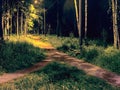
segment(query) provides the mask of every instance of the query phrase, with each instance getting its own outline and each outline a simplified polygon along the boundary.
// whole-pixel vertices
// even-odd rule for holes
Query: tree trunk
[[[59,0],[57,0],[57,20],[56,24],[57,22],[56,31],[58,38],[60,35],[59,28],[60,30],[59,25],[60,24],[59,17]]]
[[[17,33],[17,37],[19,34],[19,9],[17,7],[17,27],[16,25]]]
[[[2,0],[0,0],[0,40],[3,40],[3,36],[2,23]]]
[[[21,11],[21,26],[20,30],[21,28],[20,32],[21,30],[21,34],[22,36],[23,28],[23,13]]]
[[[27,36],[27,19],[25,17],[24,21],[25,20],[24,30],[25,34],[24,32],[25,36]]]
[[[114,42],[114,47],[118,49],[120,48],[119,34],[118,30],[118,26],[116,25],[118,25],[117,20],[117,0],[112,0],[112,16],[113,24],[113,28]]]
[[[89,1],[85,0],[85,37],[84,35],[85,40],[85,44],[87,44],[87,24],[88,26],[87,22],[88,24],[87,18],[88,20],[88,2]]]
[[[79,36],[79,40],[80,50],[82,49],[82,32],[81,28],[82,24],[81,25],[82,19],[82,0],[79,0],[79,15],[78,12],[77,2],[78,1],[74,0],[75,9],[76,13],[76,18],[78,31]]]
[[[10,10],[8,8],[7,13],[7,38],[9,38],[10,32]]]
[[[115,13],[116,11],[115,18],[115,22],[116,28],[117,40],[117,49],[120,49],[120,41],[118,28],[118,20],[117,22],[118,18],[118,2],[119,1],[115,0]]]
[[[46,37],[46,12],[44,8],[44,34]]]
[[[12,33],[12,26],[13,28],[12,21],[12,10],[9,12],[11,13],[10,22],[10,36]]]

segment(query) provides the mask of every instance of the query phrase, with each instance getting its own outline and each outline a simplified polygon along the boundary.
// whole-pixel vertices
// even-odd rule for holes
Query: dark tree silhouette
[[[0,0],[0,40],[3,40],[3,36],[2,23],[2,0]]]

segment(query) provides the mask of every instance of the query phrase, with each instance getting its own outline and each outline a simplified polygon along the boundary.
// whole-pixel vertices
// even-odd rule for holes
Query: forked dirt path
[[[69,64],[69,65],[74,66],[81,70],[85,71],[88,75],[94,76],[102,79],[106,81],[110,84],[114,86],[120,87],[120,75],[118,75],[112,72],[110,72],[97,66],[93,65],[82,60],[77,59],[66,54],[56,50],[48,50],[48,54],[46,55],[48,55],[48,59],[53,59],[53,61],[57,61]]]
[[[85,71],[88,75],[90,75],[103,79],[114,86],[116,86],[120,87],[120,75],[118,75],[114,73],[110,72],[106,70],[91,64],[83,61],[84,60],[80,60],[72,57],[66,54],[56,50],[52,47],[51,46],[49,50],[49,48],[45,48],[47,52],[47,57],[44,61],[40,62],[29,68],[15,72],[16,73],[8,73],[4,74],[1,76],[0,77],[0,84],[6,83],[7,82],[12,81],[19,78],[24,76],[30,73],[38,70],[45,66],[49,63],[55,61],[56,61],[69,64],[69,65],[74,66],[81,70]]]

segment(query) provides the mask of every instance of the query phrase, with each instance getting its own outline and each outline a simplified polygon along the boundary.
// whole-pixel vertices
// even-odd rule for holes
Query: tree
[[[87,20],[88,16],[88,9],[87,11],[88,7],[88,0],[85,0],[85,44],[87,44],[87,26],[88,20],[87,22],[88,18]]]
[[[2,23],[2,0],[0,0],[0,40],[3,40],[3,36]]]
[[[80,50],[82,49],[82,32],[81,28],[82,24],[81,25],[82,19],[82,0],[79,0],[79,14],[78,11],[77,2],[78,1],[74,0],[75,9],[76,13],[76,18],[78,31],[79,36],[79,40]]]
[[[60,19],[60,4],[59,0],[57,0],[57,24],[56,28],[57,36],[61,36],[61,32]]]
[[[118,49],[120,49],[120,42],[118,29],[117,16],[117,9],[118,7],[117,0],[112,0],[111,4],[112,2],[112,15],[113,25],[113,29],[114,43],[114,47]]]

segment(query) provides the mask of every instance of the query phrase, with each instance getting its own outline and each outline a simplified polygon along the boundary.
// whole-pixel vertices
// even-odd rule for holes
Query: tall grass
[[[44,56],[43,50],[40,49],[32,46],[33,45],[28,44],[25,42],[6,42],[0,45],[0,72],[11,72],[25,68],[30,66],[44,59],[45,55]]]
[[[53,62],[45,67],[41,70],[35,72],[20,79],[16,80],[15,81],[15,82],[8,83],[3,85],[0,85],[0,90],[119,90],[120,88],[114,87],[113,87],[102,80],[91,76],[86,75],[83,71],[76,69],[78,68],[72,67],[71,67],[65,64],[61,64],[56,62]]]

